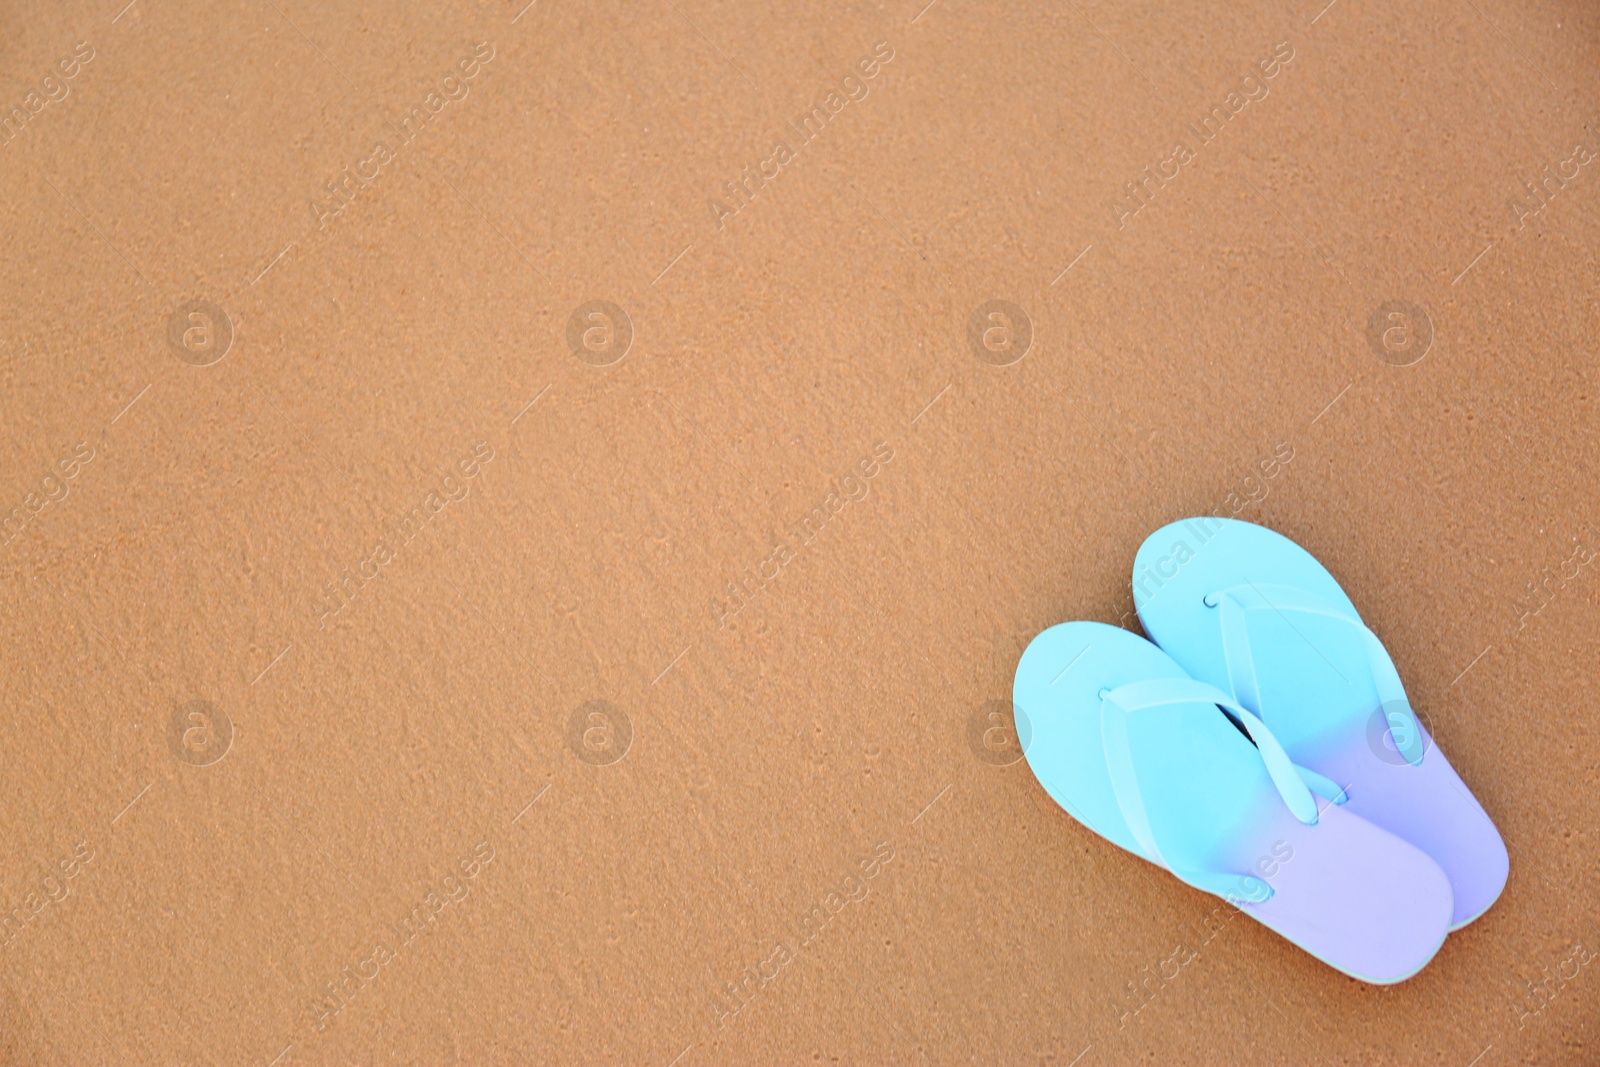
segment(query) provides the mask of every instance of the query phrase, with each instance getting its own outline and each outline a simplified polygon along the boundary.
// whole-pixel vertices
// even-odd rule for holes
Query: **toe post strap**
[[[1150,708],[1194,703],[1214,705],[1227,711],[1252,739],[1283,802],[1302,824],[1316,824],[1319,810],[1314,793],[1336,804],[1348,799],[1335,782],[1313,771],[1293,764],[1281,745],[1259,717],[1219,689],[1192,679],[1151,679],[1101,691],[1101,733],[1111,781],[1118,805],[1132,834],[1149,857],[1188,883],[1239,904],[1261,903],[1273,896],[1273,889],[1259,878],[1246,874],[1181,868],[1170,863],[1163,855],[1152,828],[1137,777],[1128,734],[1128,718]]]
[[[1113,784],[1125,776],[1133,787],[1131,757],[1127,747],[1126,716],[1151,708],[1191,703],[1212,704],[1224,709],[1243,727],[1259,751],[1268,772],[1285,804],[1300,822],[1309,825],[1317,823],[1317,808],[1307,776],[1339,793],[1337,786],[1311,771],[1294,765],[1280,743],[1258,716],[1227,694],[1213,686],[1191,679],[1155,679],[1123,685],[1102,694],[1102,734],[1112,766]],[[1119,750],[1117,757],[1112,754],[1113,746]]]
[[[1347,792],[1332,779],[1303,766],[1295,764],[1294,769],[1309,789],[1315,794],[1322,797],[1335,805],[1342,805],[1347,803],[1349,799]]]
[[[1393,661],[1377,636],[1347,609],[1295,587],[1247,583],[1209,592],[1202,600],[1207,607],[1219,611],[1220,634],[1230,685],[1240,702],[1260,711],[1262,704],[1245,612],[1267,609],[1282,617],[1290,613],[1330,618],[1360,632],[1370,673],[1398,751],[1413,766],[1421,764],[1426,747]]]

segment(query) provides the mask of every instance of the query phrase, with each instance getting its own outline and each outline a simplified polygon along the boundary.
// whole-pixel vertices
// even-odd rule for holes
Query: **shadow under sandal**
[[[1436,954],[1447,933],[1454,905],[1450,885],[1442,869],[1423,851],[1338,805],[1344,798],[1332,780],[1295,764],[1260,718],[1217,688],[1191,678],[1172,658],[1143,638],[1104,623],[1074,622],[1050,628],[1033,640],[1018,666],[1013,700],[1033,724],[1025,758],[1050,796],[1084,825],[1194,886],[1228,900],[1250,916],[1341,972],[1372,983],[1394,983],[1415,974]]]
[[[1349,794],[1348,810],[1410,842],[1432,856],[1450,878],[1455,904],[1451,930],[1459,929],[1489,909],[1507,881],[1508,851],[1492,821],[1417,719],[1392,660],[1331,574],[1303,548],[1271,530],[1246,522],[1213,518],[1187,520],[1159,529],[1142,545],[1135,563],[1136,577],[1161,564],[1159,589],[1135,580],[1136,607],[1147,634],[1192,676],[1223,689],[1270,727],[1293,760],[1337,781]],[[1193,551],[1188,555],[1171,550],[1180,542]]]

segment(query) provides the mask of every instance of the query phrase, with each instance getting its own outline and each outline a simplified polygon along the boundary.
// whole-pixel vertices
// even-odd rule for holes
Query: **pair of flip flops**
[[[1331,574],[1305,550],[1276,532],[1235,519],[1197,518],[1170,524],[1148,537],[1134,563],[1135,608],[1152,642],[1115,626],[1075,621],[1051,627],[1033,639],[1017,667],[1013,701],[1031,720],[1027,763],[1050,796],[1080,822],[1194,887],[1216,894],[1331,966],[1368,983],[1393,984],[1415,974],[1436,954],[1447,934],[1479,917],[1498,898],[1508,876],[1509,857],[1497,829],[1417,719],[1392,660]]]

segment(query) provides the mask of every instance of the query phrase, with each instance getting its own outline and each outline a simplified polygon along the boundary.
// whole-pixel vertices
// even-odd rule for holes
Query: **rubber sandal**
[[[1338,786],[1320,774],[1295,765],[1261,719],[1217,688],[1191,678],[1165,651],[1127,631],[1097,622],[1071,622],[1047,629],[1030,643],[1017,667],[1013,700],[1033,724],[1025,755],[1030,767],[1051,798],[1091,830],[1202,890],[1215,894],[1336,969],[1369,983],[1399,982],[1423,968],[1444,941],[1453,907],[1450,883],[1436,863],[1418,848],[1346,810]]]
[[[1332,575],[1299,545],[1264,527],[1231,519],[1203,518],[1175,522],[1153,533],[1140,548],[1134,564],[1134,601],[1145,632],[1194,677],[1224,690],[1268,725],[1294,761],[1336,780],[1349,793],[1348,811],[1414,844],[1434,858],[1450,878],[1455,904],[1450,929],[1459,929],[1486,911],[1503,890],[1509,871],[1508,852],[1494,824],[1416,718],[1392,660]]]

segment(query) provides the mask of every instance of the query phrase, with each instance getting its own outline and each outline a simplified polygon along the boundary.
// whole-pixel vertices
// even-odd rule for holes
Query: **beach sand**
[[[1600,13],[1573,2],[978,5],[965,0],[829,6],[713,3],[174,4],[14,4],[0,19],[0,371],[0,659],[0,1061],[8,1063],[1054,1063],[1597,1063],[1600,862],[1597,433]],[[1281,530],[1328,565],[1391,652],[1434,737],[1503,832],[1513,863],[1504,897],[1401,986],[1364,986],[1084,829],[1049,800],[1019,757],[1008,704],[1017,658],[1039,630],[1070,618],[1137,626],[1129,586],[1134,552],[1151,529],[1193,514],[1231,515]]]

